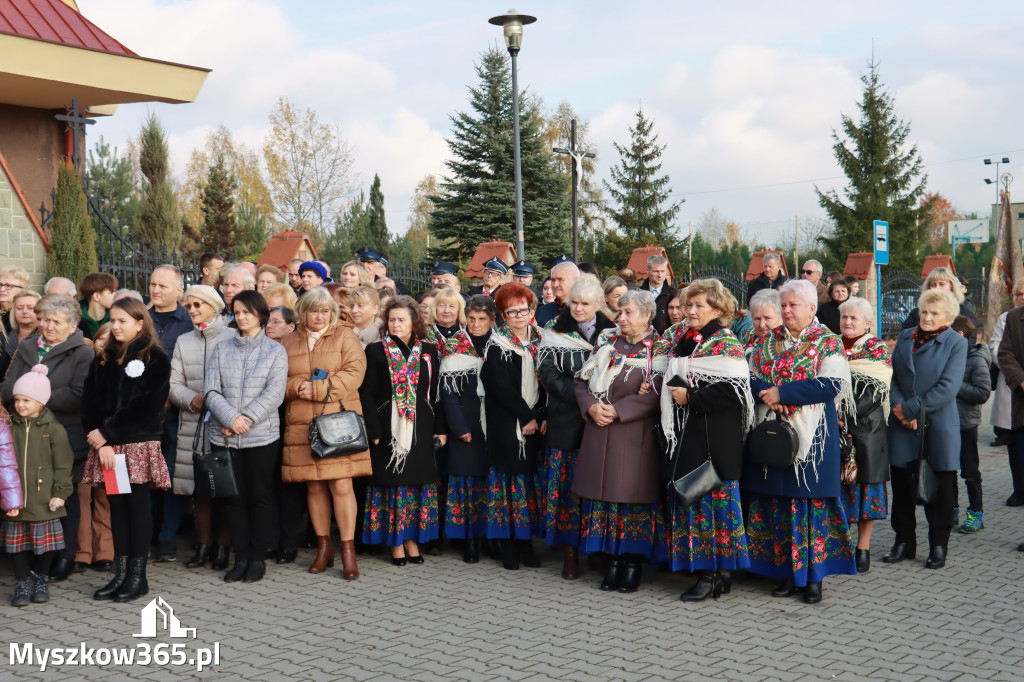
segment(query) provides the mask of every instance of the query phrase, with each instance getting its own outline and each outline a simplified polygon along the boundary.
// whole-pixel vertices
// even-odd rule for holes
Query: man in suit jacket
[[[781,258],[778,253],[768,252],[763,255],[762,260],[762,273],[748,284],[747,299],[748,303],[757,292],[766,289],[779,289],[788,279],[781,271]]]
[[[669,261],[664,255],[653,255],[648,258],[647,263],[648,278],[640,283],[639,288],[651,292],[655,299],[656,305],[656,312],[653,324],[658,333],[663,332],[669,325],[667,310],[667,305],[671,296],[672,285],[667,281]]]
[[[535,321],[538,326],[543,327],[551,320],[556,318],[565,308],[565,304],[570,290],[580,274],[578,267],[567,256],[563,255],[553,261],[550,277],[555,300],[550,303],[541,305],[537,310],[535,316]]]

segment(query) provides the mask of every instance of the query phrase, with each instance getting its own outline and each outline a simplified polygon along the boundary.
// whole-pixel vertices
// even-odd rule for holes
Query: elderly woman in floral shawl
[[[814,320],[818,297],[813,285],[804,280],[786,282],[780,289],[783,325],[770,332],[756,347],[750,358],[752,373],[751,387],[756,403],[774,412],[794,429],[799,441],[792,466],[776,467],[747,463],[741,486],[751,494],[747,523],[751,571],[783,581],[772,593],[776,597],[793,596],[803,587],[803,599],[807,604],[821,601],[823,579],[829,574],[857,574],[846,513],[840,501],[840,459],[837,402],[852,403],[850,368],[844,357],[841,339]]]
[[[888,511],[887,481],[889,477],[889,467],[886,428],[889,412],[889,394],[893,371],[891,357],[885,343],[869,332],[873,315],[870,303],[863,298],[851,297],[839,306],[840,322],[844,352],[849,360],[856,411],[843,417],[854,447],[853,464],[843,462],[842,499],[851,524],[857,522],[858,538],[855,552],[858,572],[867,572],[870,567],[870,541],[874,521],[885,519]]]
[[[728,327],[737,308],[735,299],[717,279],[699,279],[691,283],[683,300],[689,328],[672,351],[662,396],[662,424],[670,449],[672,480],[679,479],[710,460],[723,485],[688,508],[683,507],[670,486],[666,510],[668,523],[666,543],[671,570],[686,570],[698,573],[698,580],[680,599],[686,602],[702,601],[730,590],[733,570],[748,568],[750,564],[739,491],[745,437],[753,418],[753,403],[749,383],[749,372],[742,345]]]

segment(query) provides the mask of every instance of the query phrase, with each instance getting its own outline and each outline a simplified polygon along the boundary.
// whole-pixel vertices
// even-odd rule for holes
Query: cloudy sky
[[[551,108],[566,100],[590,126],[602,178],[616,159],[612,141],[626,142],[636,108],[644,106],[667,148],[663,159],[675,196],[685,199],[680,216],[681,227],[713,208],[742,224],[759,225],[794,217],[822,216],[812,188],[842,187],[843,179],[831,152],[831,133],[844,113],[856,115],[863,73],[874,49],[883,78],[926,163],[929,190],[944,193],[959,210],[986,213],[996,191],[982,180],[995,174],[982,158],[1010,156],[1009,171],[1024,180],[1024,138],[1019,67],[1024,61],[1024,2],[914,2],[715,2],[574,0],[539,2],[517,8],[539,18],[526,28],[519,73],[520,85],[540,95]],[[342,125],[353,148],[362,188],[368,188],[375,172],[381,175],[390,230],[404,233],[413,186],[427,173],[443,173],[450,114],[467,108],[467,86],[475,84],[474,61],[490,46],[501,43],[501,28],[488,25],[488,17],[506,12],[507,5],[473,1],[142,0],[77,0],[82,13],[138,54],[213,69],[194,105],[130,104],[88,131],[118,145],[137,133],[148,111],[157,112],[169,133],[175,170],[182,173],[192,147],[201,145],[208,131],[223,123],[243,142],[258,148],[267,130],[266,117],[281,94]]]

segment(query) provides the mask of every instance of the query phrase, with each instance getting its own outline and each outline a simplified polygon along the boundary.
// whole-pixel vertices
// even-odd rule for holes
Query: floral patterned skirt
[[[888,504],[887,486],[885,482],[866,484],[842,485],[841,501],[847,513],[848,519],[851,524],[864,521],[881,520],[887,518]]]
[[[464,540],[486,535],[487,529],[487,479],[479,476],[463,476],[449,475],[444,531],[447,538]]]
[[[528,540],[535,536],[541,538],[545,537],[544,522],[544,502],[540,474],[510,474],[491,467],[487,479],[487,537],[491,539],[505,539]]]
[[[742,513],[738,481],[724,481],[722,488],[709,493],[691,507],[683,508],[671,487],[666,507],[669,523],[666,541],[670,570],[675,571],[691,571],[724,569],[733,570],[749,568],[748,543]]]
[[[649,560],[654,559],[665,551],[659,548],[665,535],[663,516],[663,504],[629,503],[617,503],[581,498],[581,530],[580,549],[585,553],[605,553],[613,555],[629,554],[640,555]]]
[[[802,587],[811,582],[821,582],[828,574],[857,575],[854,551],[845,510],[838,498],[795,498],[753,494],[746,519],[751,572],[777,579],[793,579],[796,585]]]
[[[548,545],[565,545],[576,547],[580,544],[581,513],[581,500],[572,491],[575,468],[579,450],[561,450],[548,448],[546,455],[547,475],[545,524],[546,528],[546,541]]]
[[[147,484],[156,489],[165,490],[171,488],[171,480],[159,441],[149,441],[116,446],[112,446],[116,454],[125,454],[130,483],[134,485],[142,485]],[[100,462],[98,452],[90,447],[82,482],[95,486],[104,486],[103,468]]]
[[[390,547],[397,547],[407,540],[423,543],[439,538],[437,484],[433,483],[422,486],[367,486],[363,523],[363,543],[368,544],[383,544]]]
[[[3,537],[5,548],[8,553],[14,553],[30,551],[37,555],[66,548],[62,523],[58,519],[43,521],[21,521],[3,520]]]

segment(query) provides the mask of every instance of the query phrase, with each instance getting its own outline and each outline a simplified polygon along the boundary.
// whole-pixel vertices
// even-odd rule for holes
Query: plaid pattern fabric
[[[64,549],[65,545],[63,529],[60,520],[36,521],[15,521],[5,520],[3,525],[5,550],[9,553],[31,551],[36,554],[42,554],[46,552]]]

